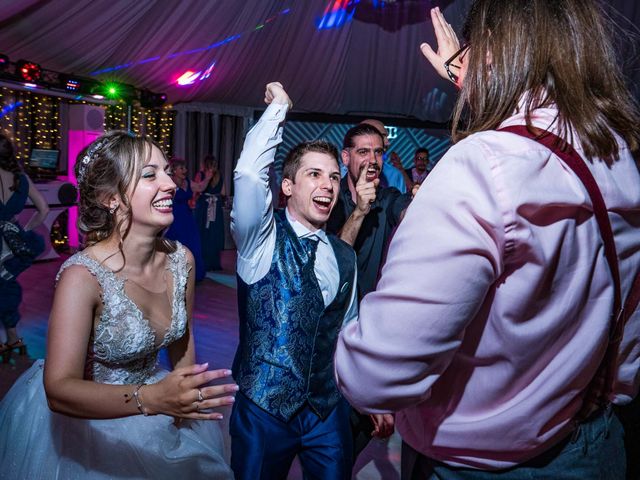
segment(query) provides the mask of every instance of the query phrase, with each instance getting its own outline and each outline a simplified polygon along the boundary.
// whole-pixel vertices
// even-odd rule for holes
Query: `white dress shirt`
[[[276,228],[268,172],[273,162],[277,145],[282,141],[282,124],[289,106],[271,103],[260,119],[247,134],[241,155],[234,172],[234,181],[235,191],[231,216],[231,231],[238,250],[237,263],[237,272],[245,283],[252,284],[263,278],[268,272],[272,262],[276,238]],[[339,285],[339,271],[335,254],[324,230],[311,231],[292,217],[287,209],[286,218],[299,238],[315,237],[319,240],[314,266],[314,270],[326,307],[335,299]],[[345,323],[357,317],[355,276],[351,283],[352,292],[349,306],[344,321]]]

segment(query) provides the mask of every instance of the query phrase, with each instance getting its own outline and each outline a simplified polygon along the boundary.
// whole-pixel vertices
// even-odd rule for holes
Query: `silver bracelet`
[[[137,407],[141,414],[145,415],[143,416],[148,416],[148,412],[146,410],[143,405],[140,397],[139,394],[140,389],[144,386],[148,384],[145,383],[140,383],[136,388],[133,393],[133,396],[136,402]]]

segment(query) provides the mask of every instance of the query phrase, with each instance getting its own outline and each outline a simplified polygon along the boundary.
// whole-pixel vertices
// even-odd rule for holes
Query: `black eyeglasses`
[[[452,82],[457,84],[459,76],[452,72],[450,68],[452,67],[460,69],[462,67],[459,65],[451,64],[455,59],[463,55],[464,52],[469,49],[470,45],[471,44],[465,43],[462,47],[451,56],[448,60],[444,62],[444,66],[446,71],[449,78]]]

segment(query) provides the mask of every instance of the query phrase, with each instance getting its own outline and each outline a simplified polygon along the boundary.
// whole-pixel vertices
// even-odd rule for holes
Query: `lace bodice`
[[[164,334],[161,344],[156,342],[156,335],[161,333],[155,332],[141,310],[125,292],[125,280],[83,253],[78,252],[64,262],[56,278],[57,281],[65,269],[73,265],[82,265],[95,276],[100,286],[103,305],[103,310],[92,334],[87,354],[85,369],[85,377],[101,383],[118,384],[142,383],[150,379],[156,369],[159,350],[167,346],[182,337],[185,333],[187,318],[185,294],[189,270],[184,247],[179,243],[176,252],[167,255],[166,268],[173,276],[172,309],[171,323]]]

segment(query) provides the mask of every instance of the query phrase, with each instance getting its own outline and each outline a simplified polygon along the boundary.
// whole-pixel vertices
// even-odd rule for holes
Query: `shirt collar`
[[[288,221],[296,234],[299,238],[316,238],[328,245],[328,238],[326,232],[322,229],[320,229],[313,231],[310,230],[301,223],[294,219],[292,215],[290,215],[288,208],[285,208],[285,214]]]

